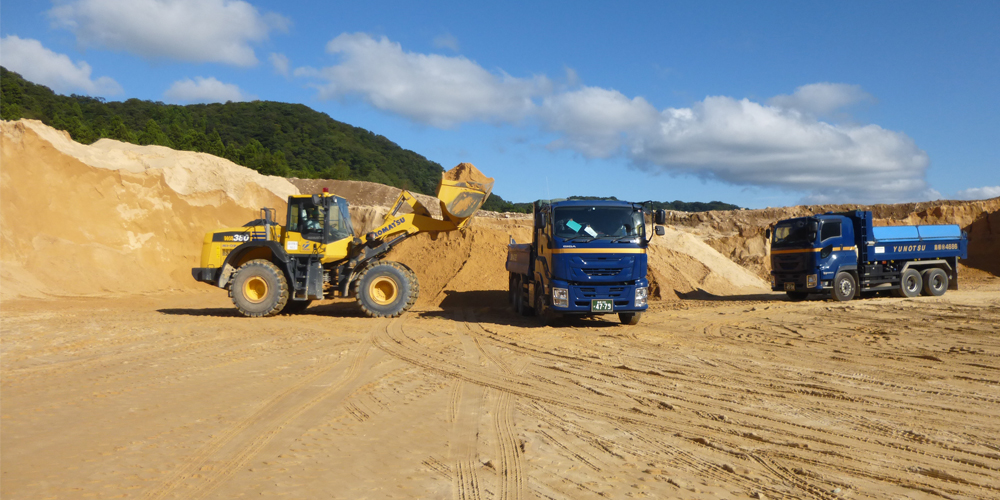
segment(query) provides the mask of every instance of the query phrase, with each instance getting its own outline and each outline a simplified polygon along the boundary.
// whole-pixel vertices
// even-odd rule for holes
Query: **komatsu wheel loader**
[[[417,300],[419,285],[415,273],[403,263],[383,260],[383,256],[396,245],[413,235],[426,232],[435,240],[439,233],[463,229],[489,196],[494,180],[483,175],[471,164],[463,163],[443,174],[437,193],[443,218],[437,219],[407,190],[402,191],[381,225],[365,235],[364,240],[355,236],[346,200],[325,190],[321,194],[289,196],[286,226],[275,223],[275,208],[261,208],[259,218],[237,228],[227,228],[208,233],[204,237],[200,267],[191,269],[194,279],[228,290],[234,304],[247,317],[263,317],[300,312],[313,300],[337,297],[355,297],[362,310],[370,317],[395,317],[409,309]],[[399,213],[405,204],[411,208],[411,213]]]

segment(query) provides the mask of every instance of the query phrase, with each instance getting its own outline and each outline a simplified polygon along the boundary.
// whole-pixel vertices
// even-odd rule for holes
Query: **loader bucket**
[[[464,227],[468,221],[481,207],[491,192],[494,182],[494,178],[488,178],[469,163],[461,163],[452,169],[444,173],[438,188],[437,198],[441,201],[442,214],[459,228]]]

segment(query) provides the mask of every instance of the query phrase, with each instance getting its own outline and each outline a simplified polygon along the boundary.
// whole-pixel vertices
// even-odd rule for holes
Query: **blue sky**
[[[725,201],[752,208],[819,202],[879,203],[1000,196],[1000,2],[595,2],[427,2],[302,2],[203,0],[4,1],[0,10],[0,64],[56,91],[101,96],[111,100],[138,98],[181,104],[255,99],[302,103],[349,124],[369,129],[448,167],[467,160],[497,180],[493,191],[514,202],[573,195],[610,195],[633,200]]]

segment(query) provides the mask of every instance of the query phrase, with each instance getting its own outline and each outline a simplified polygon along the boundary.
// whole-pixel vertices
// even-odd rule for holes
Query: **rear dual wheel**
[[[916,270],[911,268],[903,271],[899,288],[894,291],[897,296],[911,298],[919,295],[923,286],[923,282],[921,274]]]
[[[948,288],[949,284],[949,279],[947,273],[943,270],[939,268],[927,269],[922,273],[923,285],[923,294],[931,296],[940,296],[944,294]]]

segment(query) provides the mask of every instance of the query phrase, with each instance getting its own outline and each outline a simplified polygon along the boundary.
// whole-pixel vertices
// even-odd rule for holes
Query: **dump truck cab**
[[[532,243],[510,243],[506,268],[510,273],[510,296],[514,307],[523,314],[591,315],[617,313],[623,323],[636,324],[647,307],[648,286],[646,253],[649,242],[645,222],[647,212],[641,204],[619,201],[554,200],[536,202],[534,208],[534,227]],[[666,216],[658,210],[655,223],[661,224]],[[662,234],[662,227],[658,227],[657,234]]]

